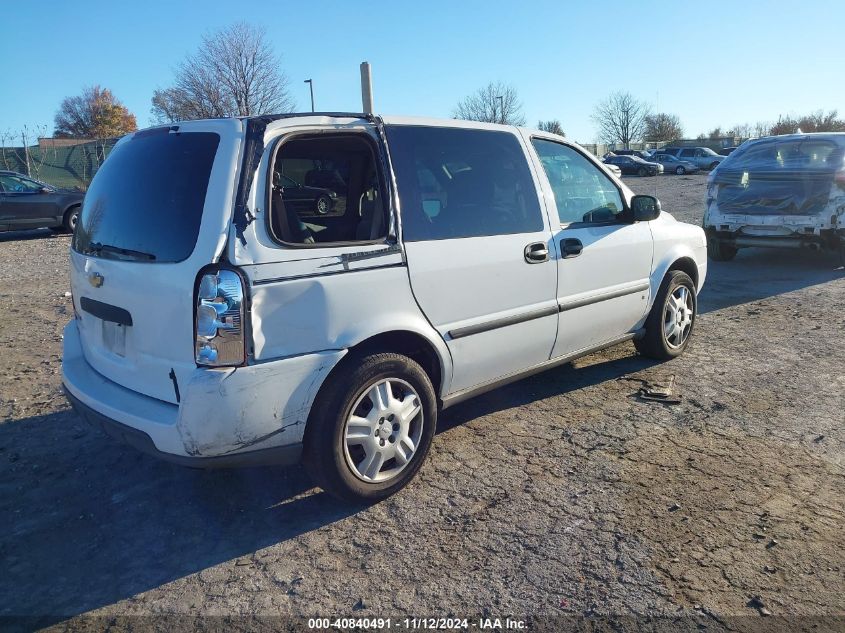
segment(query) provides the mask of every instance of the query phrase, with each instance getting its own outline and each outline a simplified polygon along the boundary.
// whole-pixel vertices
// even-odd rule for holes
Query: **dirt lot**
[[[394,498],[370,508],[344,507],[311,487],[298,468],[203,472],[166,465],[119,445],[78,419],[60,393],[61,329],[71,314],[66,267],[68,237],[33,232],[0,237],[0,616],[30,615],[35,621],[5,621],[9,627],[66,626],[69,617],[148,614],[375,616],[611,616],[620,628],[655,624],[641,616],[667,617],[674,628],[757,630],[765,614],[793,616],[787,628],[842,629],[845,619],[821,621],[810,616],[845,616],[845,274],[831,254],[743,251],[733,263],[711,264],[692,347],[684,357],[662,365],[640,358],[627,344],[480,397],[444,413],[429,461],[414,484]],[[657,194],[678,219],[701,222],[704,176],[627,179],[636,192]],[[635,395],[643,381],[664,382],[673,377],[682,402],[674,405],[642,402]],[[71,629],[93,621],[78,617],[70,622]],[[249,628],[236,618],[226,628]]]

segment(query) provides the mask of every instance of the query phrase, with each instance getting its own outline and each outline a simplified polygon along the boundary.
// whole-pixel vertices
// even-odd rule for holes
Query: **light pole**
[[[303,81],[305,82],[303,83],[308,83],[309,85],[310,90],[311,106],[311,112],[315,112],[314,96],[313,87],[313,83],[312,79],[308,79]]]
[[[495,98],[499,100],[500,108],[500,123],[503,124],[505,123],[504,115],[503,96],[500,95]]]

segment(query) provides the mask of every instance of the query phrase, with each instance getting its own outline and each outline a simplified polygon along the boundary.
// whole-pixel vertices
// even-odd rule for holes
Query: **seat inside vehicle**
[[[387,232],[387,208],[385,204],[372,141],[362,134],[332,134],[317,136],[299,136],[283,142],[277,152],[273,170],[270,212],[270,228],[274,238],[282,243],[304,245],[376,241],[385,237]]]

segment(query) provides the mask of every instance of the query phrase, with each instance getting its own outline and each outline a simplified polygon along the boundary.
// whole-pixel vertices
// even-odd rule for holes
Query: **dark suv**
[[[63,190],[32,179],[22,174],[11,171],[0,171],[0,231],[39,228],[47,227],[52,229],[73,232],[84,195],[81,191]]]

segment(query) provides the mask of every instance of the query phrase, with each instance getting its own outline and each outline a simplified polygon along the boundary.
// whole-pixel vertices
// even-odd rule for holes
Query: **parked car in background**
[[[602,161],[603,167],[612,173],[615,177],[621,177],[622,173],[621,169],[617,166],[613,164]]]
[[[664,168],[665,173],[671,173],[681,175],[688,173],[695,173],[700,170],[697,165],[689,161],[680,159],[670,154],[657,153],[652,157],[651,161],[661,164]]]
[[[13,171],[0,170],[0,231],[40,228],[48,228],[73,232],[84,196],[83,192],[76,190],[60,189]]]
[[[704,224],[708,239],[708,252],[712,259],[721,261],[733,259],[740,247],[762,247],[832,249],[838,250],[845,261],[845,133],[817,133],[776,136],[747,142],[729,156],[708,178]]]
[[[668,147],[657,151],[656,153],[672,155],[680,159],[694,163],[701,169],[713,170],[725,159],[725,156],[721,156],[708,147]]]
[[[613,165],[619,168],[623,174],[629,175],[650,176],[655,176],[665,171],[661,164],[644,160],[636,156],[618,156],[614,155],[606,157],[603,162],[609,165]]]
[[[646,356],[666,360],[682,355],[694,332],[698,295],[707,274],[706,241],[702,227],[677,222],[652,196],[638,195],[606,172],[586,150],[557,136],[509,126],[422,118],[296,114],[184,122],[140,131],[120,140],[91,183],[72,243],[69,262],[74,315],[63,331],[62,381],[69,399],[83,417],[140,449],[182,464],[204,467],[302,461],[316,483],[339,498],[374,502],[398,491],[416,475],[434,438],[439,411],[498,386],[629,340]],[[343,215],[319,216],[304,233],[286,221],[286,202],[273,186],[272,174],[307,170],[302,157],[327,165],[347,165]],[[247,205],[261,205],[253,216]]]
[[[274,186],[281,190],[282,199],[301,215],[325,215],[331,212],[338,197],[336,192],[327,188],[308,186],[304,185],[285,175],[276,173],[275,177]]]
[[[641,150],[619,149],[608,153],[608,155],[625,156],[635,156],[644,160],[650,160],[651,152]]]
[[[728,147],[720,149],[718,153],[720,155],[724,156],[728,156],[739,147],[737,146],[731,146],[733,147]]]

